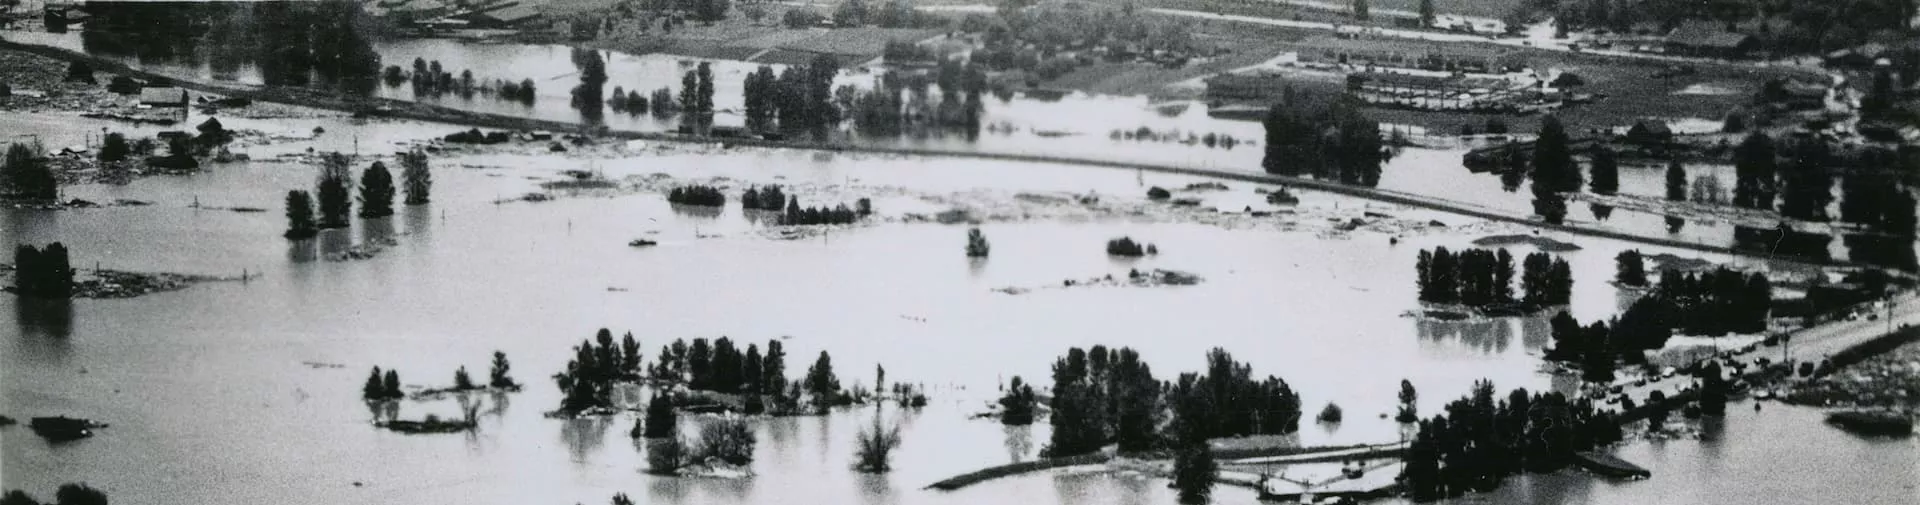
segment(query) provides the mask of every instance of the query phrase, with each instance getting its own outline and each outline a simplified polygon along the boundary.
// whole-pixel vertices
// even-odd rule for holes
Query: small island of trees
[[[861,199],[861,207],[868,210],[864,213],[842,203],[831,208],[821,207],[801,207],[798,196],[791,196],[778,223],[786,226],[807,225],[828,225],[851,224],[870,213],[870,203],[865,199]]]
[[[968,257],[987,257],[990,252],[990,245],[979,228],[975,227],[969,229],[965,251]]]
[[[1157,247],[1153,244],[1133,241],[1130,237],[1121,237],[1109,240],[1106,244],[1106,251],[1108,255],[1127,257],[1140,257],[1148,255],[1154,255],[1158,253]]]
[[[677,186],[669,191],[667,199],[670,203],[684,205],[720,207],[726,204],[726,196],[719,188],[705,185]]]
[[[1520,276],[1521,291],[1516,298],[1512,285],[1515,274],[1513,258],[1505,249],[1494,251],[1474,248],[1455,253],[1442,246],[1431,251],[1421,249],[1416,261],[1419,301],[1440,304],[1459,304],[1489,312],[1509,310],[1532,311],[1543,307],[1565,305],[1570,302],[1573,282],[1571,268],[1567,262],[1550,254],[1538,252],[1529,254],[1522,263],[1523,270]]]
[[[743,209],[780,212],[785,210],[788,200],[782,189],[778,184],[764,187],[749,187],[744,193],[741,199]]]

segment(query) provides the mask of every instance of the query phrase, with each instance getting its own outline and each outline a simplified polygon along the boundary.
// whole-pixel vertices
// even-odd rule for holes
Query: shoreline
[[[1472,204],[1409,193],[1259,172],[1079,158],[1064,156],[831,143],[794,142],[744,138],[689,137],[671,133],[615,130],[581,124],[466,111],[441,106],[383,98],[346,98],[311,89],[225,84],[161,74],[133,68],[117,61],[63,49],[0,39],[0,49],[16,50],[67,61],[84,61],[94,66],[95,70],[153,80],[204,93],[348,112],[358,115],[507,130],[541,130],[578,133],[630,140],[716,144],[738,146],[959,158],[1035,163],[1050,163],[1137,170],[1256,183],[1292,186],[1339,195],[1490,220],[1528,225],[1539,229],[1681,249],[1818,266],[1880,269],[1872,265],[1836,259],[1789,258],[1733,248],[1594,227],[1547,223],[1532,216],[1507,213]]]

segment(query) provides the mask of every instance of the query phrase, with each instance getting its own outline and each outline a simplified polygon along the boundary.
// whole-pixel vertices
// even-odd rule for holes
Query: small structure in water
[[[642,238],[637,238],[629,242],[629,247],[643,247],[654,246],[658,244],[658,242],[653,240]]]
[[[1651,472],[1634,464],[1607,454],[1595,451],[1575,453],[1575,461],[1578,466],[1598,474],[1616,478],[1642,479],[1651,477]]]

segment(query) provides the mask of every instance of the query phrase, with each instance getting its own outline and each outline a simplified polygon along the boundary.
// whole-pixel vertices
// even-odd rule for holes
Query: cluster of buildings
[[[370,5],[368,9],[372,14],[393,19],[402,24],[425,29],[453,29],[466,28],[489,29],[506,29],[526,27],[544,20],[543,12],[547,6],[547,0],[380,0]]]
[[[1586,40],[1575,44],[1575,48],[1588,47],[1600,49],[1616,49],[1718,59],[1743,59],[1751,56],[1758,46],[1759,23],[1741,23],[1730,26],[1722,22],[1695,20],[1682,23],[1670,30],[1665,30],[1657,23],[1643,22],[1627,30],[1616,32],[1599,32]]]
[[[1339,70],[1346,75],[1344,92],[1374,106],[1423,110],[1487,113],[1524,113],[1539,94],[1537,82],[1530,78],[1516,79],[1508,76],[1529,66],[1524,54],[1512,48],[1489,44],[1465,44],[1406,39],[1327,36],[1314,36],[1289,44],[1299,66]],[[1229,74],[1207,79],[1207,97],[1213,102],[1271,102],[1279,98],[1288,81],[1279,74]]]

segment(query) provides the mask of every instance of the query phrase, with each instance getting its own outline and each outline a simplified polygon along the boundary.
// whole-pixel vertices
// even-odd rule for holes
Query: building
[[[1756,43],[1751,35],[1727,31],[1718,23],[1706,21],[1694,21],[1683,24],[1669,33],[1665,40],[1667,53],[1690,56],[1731,59],[1745,58],[1753,49]]]
[[[1648,119],[1638,121],[1626,131],[1625,136],[1627,142],[1643,145],[1664,145],[1673,141],[1674,134],[1670,127],[1665,121]]]
[[[479,28],[509,28],[523,26],[536,21],[542,18],[540,6],[524,4],[520,4],[502,8],[473,14],[465,17],[472,27]]]
[[[1332,64],[1487,73],[1502,73],[1525,65],[1519,53],[1508,48],[1481,44],[1458,44],[1402,39],[1347,39],[1323,36],[1315,36],[1290,44],[1302,63]]]
[[[139,104],[159,108],[176,108],[185,109],[189,102],[188,92],[183,89],[174,87],[148,87],[140,89]]]

